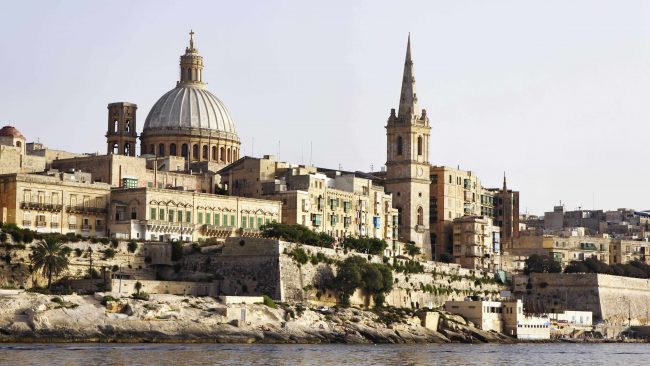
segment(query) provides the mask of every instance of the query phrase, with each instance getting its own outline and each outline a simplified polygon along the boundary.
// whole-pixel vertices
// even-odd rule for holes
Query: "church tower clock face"
[[[417,177],[422,177],[423,175],[423,168],[418,166],[416,171]]]

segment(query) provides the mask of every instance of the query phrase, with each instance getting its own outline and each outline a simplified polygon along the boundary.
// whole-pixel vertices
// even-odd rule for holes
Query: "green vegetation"
[[[368,296],[373,296],[375,301],[375,306],[380,307],[384,305],[385,293],[392,291],[393,283],[392,271],[389,266],[384,264],[368,263],[364,258],[353,256],[346,259],[338,265],[338,271],[332,287],[338,292],[342,304],[348,306],[350,303],[350,298],[358,288],[362,289]]]
[[[143,287],[142,282],[138,281],[134,284],[134,288],[136,292],[131,295],[132,298],[138,300],[142,300],[146,301],[149,300],[149,294],[143,291],[141,291]]]
[[[32,250],[31,258],[34,271],[42,271],[42,273],[48,280],[47,288],[50,290],[53,276],[57,276],[67,269],[69,262],[66,254],[69,253],[69,248],[58,241],[58,238],[51,236],[46,236],[43,241],[37,244]]]
[[[113,297],[114,296],[107,295],[105,296],[103,296],[100,302],[101,304],[105,306],[110,301],[117,301],[119,300]]]
[[[291,257],[297,262],[302,265],[306,264],[309,260],[309,256],[308,255],[303,248],[295,248],[290,252],[287,254]]]
[[[137,251],[138,246],[137,242],[135,240],[131,240],[127,245],[127,249],[129,253],[135,253],[136,249]]]
[[[533,254],[526,259],[525,263],[524,274],[537,273],[560,273],[562,270],[561,265],[559,262],[548,256],[544,255]]]
[[[650,265],[644,263],[636,260],[625,264],[613,264],[609,265],[604,263],[593,257],[589,257],[583,261],[572,261],[564,270],[565,273],[591,273],[606,274],[645,279],[650,278]]]
[[[413,259],[417,255],[421,254],[421,250],[419,246],[416,245],[414,241],[410,241],[404,245],[404,253],[408,255]]]
[[[388,244],[383,240],[375,238],[360,238],[346,237],[343,242],[343,246],[348,249],[354,250],[358,252],[363,253],[375,255],[382,255]]]
[[[317,233],[302,225],[296,224],[287,224],[277,223],[273,223],[265,224],[260,227],[263,236],[267,238],[275,238],[297,243],[301,243],[312,246],[331,248],[333,247],[334,239],[333,237],[324,233]]]
[[[104,253],[104,258],[105,260],[114,258],[116,252],[113,248],[109,248],[105,250],[104,249],[103,255]]]
[[[171,243],[171,260],[173,261],[177,261],[181,259],[183,255],[183,245],[181,241],[176,241]]]
[[[277,308],[277,306],[273,299],[266,295],[263,295],[263,302],[267,307],[275,309]]]
[[[449,253],[445,252],[446,253],[442,253],[439,258],[439,261],[443,263],[455,263],[455,259],[453,255]]]

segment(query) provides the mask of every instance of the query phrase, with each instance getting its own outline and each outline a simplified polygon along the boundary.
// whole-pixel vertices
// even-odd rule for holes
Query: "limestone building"
[[[103,183],[93,183],[88,173],[77,173],[46,172],[48,173],[32,174],[19,173],[0,175],[0,221],[4,223],[14,223],[21,227],[40,232],[65,233],[73,233],[88,236],[106,236],[106,217],[108,201],[110,196],[110,185]]]
[[[0,129],[0,174],[17,173],[21,172],[26,173],[43,171],[46,165],[46,161],[43,157],[28,155],[26,148],[26,140],[22,133],[12,126],[5,126]]]
[[[282,216],[281,202],[265,200],[153,188],[122,188],[112,190],[109,215],[110,236],[125,239],[142,239],[155,241],[196,240],[208,238],[225,238],[236,234],[243,235],[257,231],[263,224],[281,221]]]
[[[317,232],[324,232],[340,240],[347,236],[360,237],[373,237],[391,241],[396,239],[397,229],[396,225],[397,210],[393,208],[392,196],[384,192],[384,188],[376,183],[372,176],[358,172],[348,172],[287,163],[276,161],[274,156],[267,155],[262,158],[245,157],[226,167],[220,171],[222,185],[231,195],[238,196],[271,199],[282,202],[282,222],[289,224],[301,224]]]
[[[455,259],[463,268],[493,270],[500,269],[500,256],[501,252],[500,243],[500,228],[494,225],[491,218],[484,216],[466,216],[457,218],[453,222],[453,255]]]
[[[386,192],[392,194],[394,207],[398,209],[399,223],[399,239],[405,242],[412,241],[422,248],[423,253],[427,258],[431,258],[431,251],[429,227],[429,143],[431,127],[425,109],[419,110],[415,86],[415,81],[409,36],[406,53],[400,98],[398,110],[392,109],[386,125],[387,149],[387,156],[385,182]]]
[[[191,31],[189,45],[180,59],[180,79],[174,88],[163,95],[154,105],[147,116],[141,135],[141,153],[162,157],[169,156],[182,156],[188,162],[209,162],[222,167],[233,162],[239,158],[240,150],[240,141],[232,118],[227,108],[218,98],[208,91],[203,79],[203,60],[194,44],[193,33]]]

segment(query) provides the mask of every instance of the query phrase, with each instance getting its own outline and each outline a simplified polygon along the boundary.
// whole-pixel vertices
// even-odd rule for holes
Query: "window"
[[[243,215],[241,219],[242,223],[241,224],[242,228],[247,228],[247,218],[244,216]]]
[[[186,211],[186,221],[187,223],[191,223],[192,222],[191,217],[192,219],[191,211]]]
[[[131,215],[130,215],[132,220],[138,219],[137,218],[137,212],[135,207],[132,207],[131,210]]]
[[[218,147],[214,146],[212,148],[212,160],[217,160],[217,148]]]
[[[164,144],[159,144],[158,149],[158,155],[160,156],[164,156],[165,154],[165,148]]]
[[[206,213],[205,218],[205,223],[209,225],[210,223],[211,225],[211,215],[210,213]]]
[[[228,224],[228,216],[225,214],[223,214],[223,226],[231,226],[229,225]]]
[[[111,150],[111,154],[115,155],[119,154],[119,147],[117,143],[113,143]]]
[[[130,132],[130,120],[127,120],[125,123],[125,132]]]
[[[173,144],[170,144],[170,155],[175,156],[177,156],[177,148],[175,143],[171,143]]]
[[[197,221],[198,219],[198,224],[203,224],[203,213],[199,212],[198,214]]]
[[[262,217],[258,217],[257,220],[257,228],[261,227],[263,224],[263,219]],[[268,222],[268,219],[267,220]]]
[[[235,215],[231,215],[231,226],[234,226],[232,227],[236,226],[236,220]]]
[[[202,149],[202,158],[207,160],[208,158],[209,160],[208,151],[208,146],[206,145],[204,145]]]
[[[125,156],[129,156],[131,153],[131,148],[130,143],[125,143],[124,146],[124,154]]]
[[[397,155],[403,155],[403,138],[400,136],[398,136],[397,139],[397,144],[396,142],[397,148]]]
[[[183,222],[183,212],[182,210],[178,210],[178,222],[181,223]]]
[[[118,120],[114,120],[113,123],[113,130],[114,132],[118,132],[119,127],[119,123]]]
[[[423,155],[423,143],[422,145],[423,140],[421,136],[420,135],[417,139],[417,151],[418,155]]]
[[[219,214],[215,214],[214,217],[214,225],[216,226],[220,226],[220,216]]]
[[[160,210],[159,208],[159,218],[160,220],[164,220],[165,216],[165,210],[161,208]]]
[[[199,159],[199,148],[198,144],[194,144],[193,147],[193,153],[192,157],[195,159]]]
[[[225,153],[225,147],[221,147],[220,149],[220,153],[219,160],[223,162],[227,161],[226,160]]]
[[[189,158],[189,148],[187,144],[182,144],[181,151],[182,156],[186,158],[186,159]]]
[[[170,222],[174,222],[174,214],[175,214],[174,210],[170,210],[172,209],[168,210],[168,221]]]
[[[156,218],[156,210],[155,208],[151,208],[150,211],[150,218],[148,219],[152,220],[155,220]]]

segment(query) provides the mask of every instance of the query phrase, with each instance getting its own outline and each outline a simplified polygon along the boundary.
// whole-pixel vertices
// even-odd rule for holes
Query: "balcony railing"
[[[75,213],[96,214],[104,214],[108,211],[106,207],[93,207],[81,205],[77,205],[75,206],[67,206],[66,209],[67,212]]]
[[[62,207],[62,205],[61,204],[57,204],[37,202],[36,202],[25,201],[21,202],[21,208],[24,209],[34,210],[47,211],[61,211]]]
[[[36,227],[38,228],[42,228],[47,226],[46,222],[44,221],[36,221]]]
[[[51,226],[51,228],[58,229],[59,227],[59,223],[54,223],[54,222],[50,224]]]
[[[93,228],[92,227],[91,225],[83,224],[81,226],[81,230],[84,231],[89,231]]]
[[[69,224],[68,226],[70,230],[76,230],[77,226],[76,224]]]
[[[23,226],[31,226],[31,220],[23,220]]]

